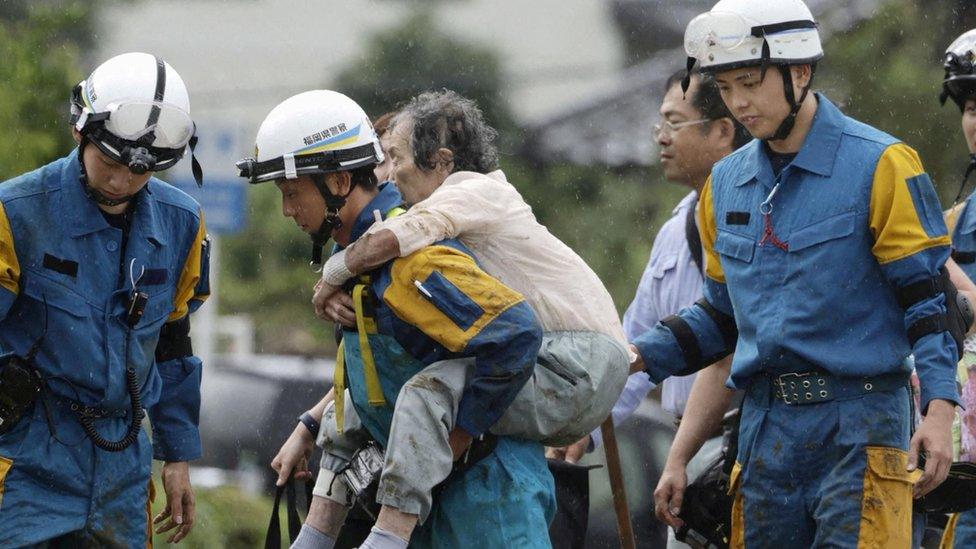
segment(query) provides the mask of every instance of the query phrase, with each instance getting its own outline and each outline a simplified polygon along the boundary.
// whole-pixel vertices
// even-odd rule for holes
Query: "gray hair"
[[[445,148],[453,152],[453,172],[468,171],[487,173],[498,169],[498,151],[494,143],[498,132],[485,122],[482,112],[472,100],[464,97],[453,91],[446,89],[438,92],[425,92],[410,100],[397,116],[396,124],[409,119],[413,124],[411,143],[415,164],[423,170],[432,170],[435,166],[432,158],[438,149]]]

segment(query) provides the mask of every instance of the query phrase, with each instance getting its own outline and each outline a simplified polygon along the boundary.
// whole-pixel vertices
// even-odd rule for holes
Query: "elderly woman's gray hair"
[[[435,166],[433,159],[437,150],[443,147],[453,152],[453,172],[464,171],[487,173],[498,169],[498,152],[494,143],[498,132],[485,122],[482,112],[473,101],[464,97],[453,91],[445,90],[437,92],[425,92],[412,99],[397,115],[396,123],[407,120],[413,123],[411,138],[415,165],[424,170],[432,170]]]

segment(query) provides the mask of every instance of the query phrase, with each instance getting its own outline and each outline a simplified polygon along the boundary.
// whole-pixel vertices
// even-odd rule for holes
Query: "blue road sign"
[[[241,231],[246,225],[246,188],[247,184],[243,179],[233,180],[211,179],[205,178],[202,188],[197,186],[192,179],[187,180],[182,178],[169,182],[198,201],[203,209],[208,232],[216,234],[231,234]]]

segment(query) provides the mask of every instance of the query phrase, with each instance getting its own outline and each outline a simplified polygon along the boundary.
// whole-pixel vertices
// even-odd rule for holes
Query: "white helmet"
[[[380,143],[364,110],[350,98],[338,92],[327,90],[312,90],[293,96],[275,107],[262,123],[257,133],[254,157],[241,160],[237,163],[241,176],[249,178],[252,184],[284,178],[293,179],[301,175],[345,171],[383,162],[383,154]]]
[[[720,0],[711,10],[698,16],[689,23],[685,33],[685,50],[688,55],[686,76],[682,84],[683,90],[687,91],[691,72],[697,61],[702,72],[711,73],[759,65],[763,79],[769,65],[777,66],[782,76],[785,97],[790,107],[789,112],[771,136],[761,136],[765,140],[783,140],[791,133],[797,116],[810,88],[809,81],[803,88],[799,100],[795,96],[790,65],[811,65],[811,77],[817,61],[824,56],[816,23],[808,7],[800,0]]]
[[[254,183],[283,179],[295,179],[308,174],[326,202],[326,212],[322,224],[311,236],[313,246],[311,261],[313,265],[321,264],[323,247],[332,231],[342,226],[339,211],[345,204],[347,194],[341,196],[333,194],[328,187],[322,174],[332,172],[349,171],[383,162],[384,157],[380,143],[366,114],[356,102],[341,93],[327,90],[312,90],[288,98],[272,110],[262,123],[257,133],[254,157],[243,159],[236,164],[242,176]],[[374,177],[370,169],[368,177]]]
[[[690,22],[686,29],[684,41],[686,53],[689,57],[689,68],[697,59],[701,72],[716,72],[749,66],[810,64],[815,62],[823,57],[823,51],[816,23],[809,9],[802,0],[721,0],[709,11],[698,16]]]
[[[948,97],[953,99],[962,111],[965,106],[966,100],[976,97],[976,29],[972,29],[955,39],[946,50],[944,58],[944,65],[945,73],[943,83],[943,90],[940,96],[940,100],[943,105]]]
[[[72,91],[70,123],[89,141],[110,157],[127,166],[135,173],[164,170],[173,166],[181,159],[188,144],[192,149],[195,144],[195,126],[189,114],[189,101],[186,87],[181,77],[171,66],[159,58],[147,53],[126,53],[109,59],[94,70],[89,77],[78,84]],[[202,182],[202,172],[194,159],[194,173],[198,183]]]

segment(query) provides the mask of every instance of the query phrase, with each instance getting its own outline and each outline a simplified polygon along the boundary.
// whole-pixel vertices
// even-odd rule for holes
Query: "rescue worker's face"
[[[660,161],[665,176],[669,181],[697,188],[702,185],[709,174],[713,164],[732,150],[732,134],[734,130],[731,120],[726,118],[674,128],[668,126],[699,121],[705,117],[693,104],[693,99],[699,91],[700,78],[692,77],[687,94],[682,93],[680,82],[671,87],[666,94],[660,108],[661,121],[655,130],[655,139],[659,146]]]
[[[784,93],[783,78],[777,66],[770,66],[762,79],[760,67],[748,67],[717,73],[715,77],[723,100],[729,110],[738,121],[743,124],[753,137],[766,140],[773,135],[789,113],[791,108]],[[799,99],[803,89],[810,81],[811,73],[809,65],[791,67],[795,99]]]
[[[88,183],[92,188],[111,200],[117,200],[137,194],[147,183],[153,173],[149,172],[142,174],[133,174],[128,167],[114,160],[103,153],[93,144],[89,143],[84,149],[83,160]],[[97,206],[104,211],[113,214],[118,214],[124,212],[128,206],[128,202],[112,206],[95,202]],[[80,141],[80,134],[75,138]]]
[[[381,148],[384,154],[384,158],[383,162],[376,165],[374,169],[374,173],[379,183],[393,180],[393,173],[392,164],[389,153],[391,132],[387,130],[380,139]]]
[[[437,152],[441,157],[434,159],[435,167],[429,170],[423,169],[416,165],[412,148],[412,136],[413,124],[407,117],[399,118],[390,133],[389,150],[389,156],[392,163],[392,176],[406,203],[410,205],[415,204],[429,197],[443,182],[451,172],[454,164],[446,158],[452,154],[446,149],[441,149]]]
[[[976,99],[968,99],[965,103],[962,115],[962,127],[965,138],[971,154],[976,154]]]
[[[293,219],[298,227],[306,233],[312,234],[318,231],[326,215],[326,205],[323,197],[308,174],[294,179],[282,179],[275,182],[282,196],[282,214]]]

